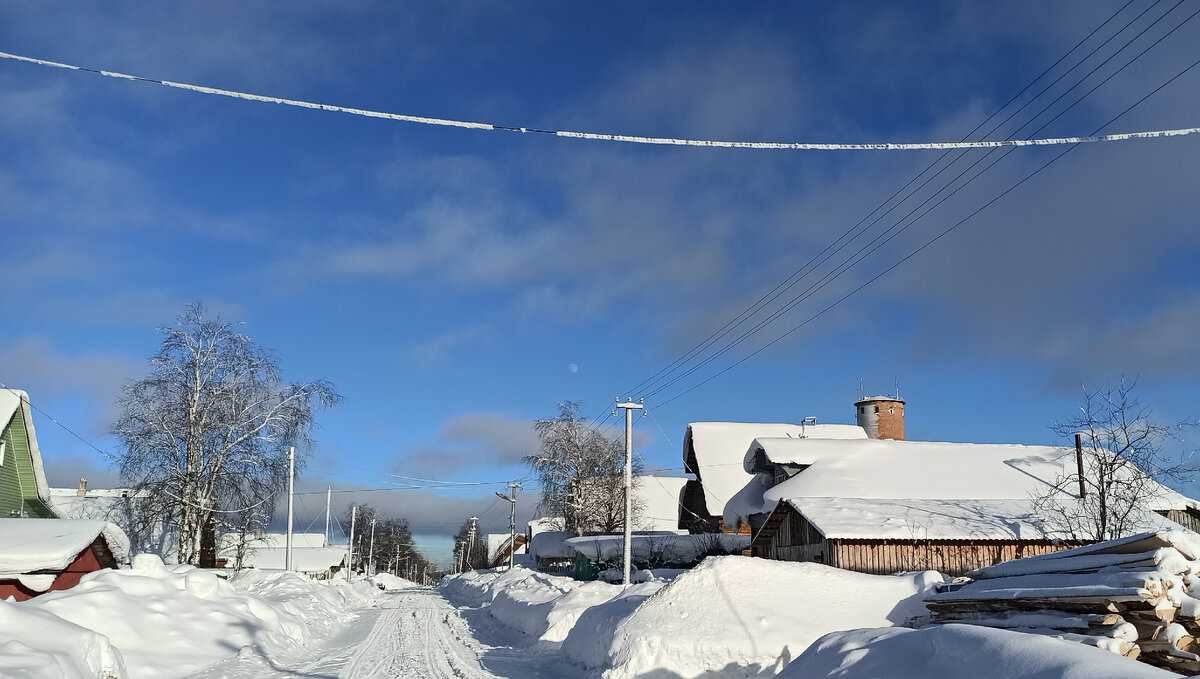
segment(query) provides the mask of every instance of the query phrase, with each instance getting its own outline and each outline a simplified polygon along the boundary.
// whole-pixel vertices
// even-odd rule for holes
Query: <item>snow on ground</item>
[[[493,618],[533,639],[549,642],[560,642],[564,640],[581,613],[588,608],[607,601],[621,593],[621,587],[603,582],[582,582],[566,577],[551,575],[518,567],[510,570],[476,571],[443,579],[438,586],[439,592],[454,604],[471,607],[484,606]]]
[[[933,677],[971,677],[975,679],[1169,679],[1178,675],[1099,649],[1065,640],[976,626],[950,624],[913,630],[902,628],[859,629],[828,634],[820,639],[778,675],[776,679],[808,679],[814,677],[842,679],[927,679]]]
[[[400,590],[419,586],[417,584],[409,580],[387,573],[378,573],[370,578],[370,582],[381,590]]]
[[[0,601],[0,668],[0,676],[9,677],[50,678],[99,677],[107,679],[126,676],[124,663],[119,652],[114,650],[106,636],[67,621],[51,613],[10,601]]]
[[[655,671],[685,678],[727,676],[771,676],[829,631],[897,624],[925,611],[921,594],[943,577],[934,571],[893,576],[864,575],[812,563],[779,562],[738,556],[711,557],[642,602],[626,617],[620,620],[612,634],[590,634],[581,627],[582,639],[567,639],[573,656],[592,666],[600,657],[606,657],[604,679],[631,679]],[[589,637],[595,648],[585,650]]]
[[[609,679],[625,679],[657,673],[670,677],[768,676],[776,672],[822,635],[830,631],[900,623],[925,611],[921,594],[943,577],[932,571],[895,576],[866,575],[807,563],[789,563],[733,556],[709,558],[696,568],[679,574],[672,582],[654,581],[625,588],[601,582],[582,582],[519,568],[508,571],[478,571],[442,579],[437,590],[459,607],[478,608],[500,623],[546,645],[561,642],[563,656]]]
[[[285,657],[313,639],[333,633],[379,591],[368,584],[334,585],[310,581],[293,573],[245,570],[228,582],[211,572],[188,566],[165,566],[157,556],[145,554],[136,556],[130,569],[96,571],[85,576],[77,586],[20,603],[0,602],[0,626],[9,642],[0,646],[0,667],[5,669],[4,676],[57,677],[178,678],[235,656]],[[45,630],[34,637],[28,637],[27,630]]]

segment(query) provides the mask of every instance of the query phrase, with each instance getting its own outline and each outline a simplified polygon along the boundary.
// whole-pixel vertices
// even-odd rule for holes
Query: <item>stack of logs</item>
[[[1192,591],[1200,597],[1200,535],[1180,530],[1142,534],[1097,544],[1005,562],[976,570],[925,599],[931,614],[916,624],[973,624],[1056,637],[1088,644],[1183,674],[1200,673],[1200,599],[1193,598]]]

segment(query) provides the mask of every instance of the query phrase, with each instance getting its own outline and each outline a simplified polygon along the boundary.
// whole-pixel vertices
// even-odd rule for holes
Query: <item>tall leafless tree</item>
[[[1053,488],[1033,497],[1036,510],[1050,532],[1083,541],[1098,541],[1126,536],[1145,529],[1147,520],[1167,490],[1162,482],[1184,480],[1195,468],[1164,450],[1191,422],[1162,423],[1153,419],[1152,409],[1134,393],[1135,382],[1122,381],[1118,384],[1085,391],[1083,403],[1078,414],[1065,420],[1052,422],[1052,431],[1073,443],[1076,434],[1080,434],[1082,446],[1082,478],[1075,463],[1066,466],[1073,471],[1060,475]],[[1074,457],[1074,446],[1063,450]]]
[[[122,443],[118,463],[122,481],[147,494],[153,504],[178,527],[178,562],[198,564],[205,528],[226,523],[239,528],[259,523],[263,514],[269,518],[274,496],[287,485],[288,447],[297,446],[297,466],[302,468],[314,423],[314,409],[337,404],[339,397],[328,382],[283,383],[274,357],[230,323],[208,314],[202,305],[189,305],[173,327],[161,329],[162,345],[150,362],[149,375],[125,385],[120,403],[121,413],[112,430]]]
[[[569,401],[558,404],[559,414],[554,418],[535,421],[534,427],[540,442],[539,451],[526,456],[524,460],[539,477],[543,495],[537,509],[546,516],[563,518],[565,528],[581,535],[587,532],[614,532],[623,526],[624,516],[622,468],[624,449],[622,440],[607,437],[587,421],[579,418],[579,403]],[[640,470],[640,459],[634,459],[634,474]],[[634,514],[636,520],[638,509],[635,505]]]

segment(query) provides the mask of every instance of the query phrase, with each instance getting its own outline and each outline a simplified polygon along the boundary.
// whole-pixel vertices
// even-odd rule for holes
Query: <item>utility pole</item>
[[[371,523],[371,530],[368,565],[371,577],[375,575],[375,565],[373,553],[375,532],[376,518],[373,517]]]
[[[625,445],[624,478],[624,519],[623,542],[623,586],[629,586],[631,579],[631,548],[632,526],[632,413],[634,409],[643,410],[644,417],[644,399],[640,399],[636,404],[632,402],[632,398],[628,397],[625,403],[617,401],[616,408],[625,409]]]
[[[509,492],[509,496],[505,496],[502,492],[496,491],[497,496],[511,503],[510,510],[510,535],[509,550],[508,569],[511,570],[514,564],[515,542],[515,495],[516,489],[521,487],[519,483],[513,482],[508,483]]]
[[[393,569],[394,574],[398,577],[400,576],[400,567],[399,546],[398,542],[395,546],[395,555],[393,565]]]
[[[355,504],[352,508],[352,517],[348,547],[347,581],[352,582],[354,548],[355,526],[357,507]]]
[[[478,517],[473,516],[469,517],[470,525],[468,534],[465,559],[464,557],[463,571],[470,570],[470,558],[471,550],[475,538],[476,524]]]
[[[294,476],[294,464],[295,458],[294,451],[294,447],[289,447],[289,468],[288,491],[287,514],[287,526],[285,544],[285,571],[292,571],[293,523]]]
[[[330,516],[331,502],[331,487],[327,485],[327,499],[325,517],[325,537],[324,546],[329,547]]]

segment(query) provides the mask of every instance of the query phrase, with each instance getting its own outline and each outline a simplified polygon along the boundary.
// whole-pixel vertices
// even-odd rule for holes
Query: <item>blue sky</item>
[[[112,479],[103,456],[120,384],[143,373],[158,336],[188,302],[202,301],[277,353],[286,378],[332,380],[346,401],[320,416],[319,442],[301,485],[307,490],[377,488],[403,481],[387,474],[463,482],[500,482],[526,475],[518,459],[532,444],[527,421],[553,415],[557,401],[578,400],[591,417],[654,374],[784,279],[939,156],[936,152],[804,152],[642,147],[521,134],[431,127],[229,99],[3,60],[0,64],[0,211],[9,293],[1,299],[0,382],[29,391],[36,405],[87,440],[85,444],[41,415],[38,432],[53,480]],[[525,3],[289,3],[280,5],[221,2],[169,5],[12,2],[0,7],[0,51],[143,76],[360,108],[539,128],[755,141],[900,141],[958,140],[1124,4],[1112,2],[803,3]],[[1081,388],[1131,376],[1164,419],[1196,417],[1200,319],[1197,136],[1081,147],[858,294],[748,361],[683,393],[843,296],[1039,167],[1058,149],[1018,149],[896,239],[730,353],[647,399],[653,415],[637,424],[639,450],[654,467],[677,468],[685,423],[702,420],[851,422],[860,377],[869,393],[904,390],[910,439],[1055,443],[1046,425],[1077,406]],[[1188,22],[1037,135],[1087,134],[1196,60],[1200,19]],[[418,533],[449,534],[472,512],[492,531],[508,527],[497,484],[339,495],[336,504],[362,499],[410,517]],[[1200,69],[1193,69],[1124,116],[1106,132],[1195,126]],[[1075,57],[1149,7],[1143,19],[991,137],[1001,138],[1171,6],[1136,0]],[[1178,7],[1020,135],[1025,136],[1194,11]]]

